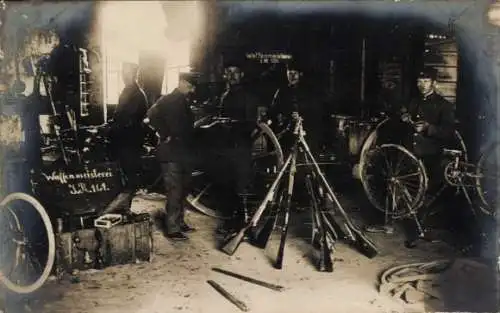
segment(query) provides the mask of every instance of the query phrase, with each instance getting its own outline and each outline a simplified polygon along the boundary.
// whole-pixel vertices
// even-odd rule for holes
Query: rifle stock
[[[327,236],[325,229],[324,221],[319,211],[317,205],[314,209],[319,231],[319,251],[318,270],[321,272],[333,272],[333,262],[331,258],[331,251],[328,243]]]
[[[268,241],[273,229],[276,222],[277,217],[276,212],[273,212],[273,215],[267,216],[266,221],[259,226],[251,229],[251,233],[252,243],[258,247],[263,249]]]
[[[282,269],[284,257],[284,251],[285,245],[288,229],[289,220],[290,208],[290,201],[287,200],[287,203],[285,208],[284,209],[284,222],[282,227],[282,231],[278,251],[277,257],[274,266],[277,269]]]
[[[265,218],[265,221],[256,226],[251,229],[251,237],[253,242],[256,246],[264,249],[266,245],[276,224],[280,207],[276,204],[282,202],[284,197],[282,190],[278,193],[278,201],[272,201],[269,210],[270,211]]]
[[[353,228],[351,229],[350,229],[353,233],[355,237],[355,242],[353,243],[356,248],[363,254],[367,257],[369,258],[373,258],[379,254],[379,252],[375,244],[364,234],[359,230],[357,228]]]
[[[331,251],[328,244],[326,236],[327,236],[325,229],[325,222],[321,213],[319,209],[316,194],[315,194],[310,175],[306,175],[306,186],[311,197],[311,202],[313,209],[313,217],[317,226],[319,237],[319,251],[318,270],[322,272],[333,272],[333,262],[331,258]]]
[[[379,254],[378,248],[376,246],[371,240],[352,224],[350,225],[341,219],[343,218],[335,215],[331,212],[328,212],[328,216],[334,225],[341,229],[345,239],[353,246],[364,255],[369,258],[373,258]]]
[[[282,231],[278,251],[277,260],[276,258],[275,268],[281,269],[283,265],[284,253],[285,244],[288,230],[290,211],[292,195],[293,195],[294,181],[296,170],[296,155],[295,150],[292,154],[293,156],[291,162],[289,177],[287,193],[286,192],[285,207],[283,208],[284,212],[284,222],[282,227]]]
[[[320,256],[319,260],[318,269],[321,272],[333,272],[333,262],[331,258],[331,252],[327,242],[325,233],[324,232],[321,239],[320,248]]]
[[[242,240],[243,240],[245,233],[249,227],[249,225],[241,229],[236,235],[232,237],[222,246],[221,250],[227,254],[232,256],[237,249]]]
[[[275,191],[282,177],[292,158],[292,154],[290,154],[275,180],[270,188],[263,201],[260,205],[256,212],[249,223],[238,232],[238,234],[228,240],[221,248],[222,251],[229,255],[233,255],[236,250],[243,239],[247,231],[253,226],[257,224],[266,208],[268,203],[273,199]]]

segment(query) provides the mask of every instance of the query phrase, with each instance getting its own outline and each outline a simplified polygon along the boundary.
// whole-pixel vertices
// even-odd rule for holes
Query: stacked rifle
[[[294,133],[296,140],[291,152],[250,222],[237,233],[226,241],[221,248],[223,252],[233,255],[243,240],[248,237],[260,246],[267,248],[270,244],[269,238],[272,233],[279,233],[280,241],[274,264],[274,268],[282,269],[284,254],[284,249],[289,226],[291,201],[293,197],[294,180],[299,152],[303,155],[309,170],[305,180],[306,187],[309,194],[312,208],[313,232],[312,245],[319,250],[318,271],[333,272],[331,253],[336,242],[341,239],[353,246],[367,257],[372,258],[378,254],[377,248],[372,241],[353,224],[350,217],[343,208],[314,158],[304,137],[305,133],[302,127],[302,119],[299,118],[295,126]],[[288,184],[282,184],[284,173],[288,173]],[[328,199],[334,207],[326,205]]]

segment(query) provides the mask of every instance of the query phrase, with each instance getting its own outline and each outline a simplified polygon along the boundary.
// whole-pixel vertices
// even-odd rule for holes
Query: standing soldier
[[[282,133],[295,120],[300,116],[304,119],[304,126],[306,133],[308,143],[312,151],[316,154],[320,152],[321,144],[323,139],[323,118],[322,105],[319,100],[319,96],[307,91],[301,79],[303,73],[296,61],[291,61],[286,66],[286,71],[287,85],[280,88],[275,92],[269,111],[269,116],[273,121],[272,129],[278,134]],[[290,136],[282,142],[288,150],[293,141]]]
[[[160,137],[160,143],[157,149],[157,158],[160,163],[166,191],[166,212],[165,225],[167,238],[177,241],[187,240],[185,233],[196,231],[187,224],[184,218],[184,200],[188,193],[195,154],[194,139],[194,117],[190,109],[188,95],[194,92],[198,76],[191,73],[181,73],[179,79],[179,85],[169,95],[163,96],[148,110],[147,115],[151,126],[156,129]]]
[[[413,121],[412,125],[415,131],[412,141],[412,148],[414,155],[423,161],[429,180],[427,192],[430,196],[438,190],[442,183],[443,171],[441,164],[443,158],[442,154],[443,150],[453,137],[455,126],[455,117],[453,104],[448,101],[436,92],[437,76],[437,69],[426,67],[419,72],[417,79],[417,87],[419,91],[419,96],[413,99],[408,107],[402,109],[403,113],[400,119],[406,122]],[[388,234],[393,234],[394,228],[390,220],[388,225],[366,227],[367,232],[384,232]],[[408,242],[413,243],[416,238],[410,238]],[[424,214],[421,210],[419,213]]]
[[[225,199],[223,212],[231,218],[218,228],[217,232],[224,234],[239,230],[243,225],[245,221],[245,210],[243,200],[247,193],[252,179],[252,142],[251,137],[252,131],[256,128],[257,118],[257,98],[243,86],[242,81],[244,74],[238,62],[227,63],[224,73],[224,77],[226,82],[226,88],[221,98],[221,112],[222,116],[227,117],[234,121],[229,127],[222,131],[214,144],[217,148],[217,153],[221,154],[222,158],[228,161],[231,170],[230,171],[233,181],[228,185],[232,188]]]
[[[122,78],[125,86],[119,97],[118,105],[114,114],[111,129],[111,141],[113,153],[118,160],[121,168],[125,177],[125,183],[124,190],[110,206],[105,210],[108,212],[117,208],[129,210],[135,193],[140,185],[141,162],[145,133],[143,122],[148,106],[146,95],[140,87],[138,83],[138,65],[126,62],[123,66]]]

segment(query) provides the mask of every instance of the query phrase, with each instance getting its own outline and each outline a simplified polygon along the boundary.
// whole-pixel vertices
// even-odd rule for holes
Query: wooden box
[[[58,246],[56,263],[58,268],[65,271],[71,271],[76,269],[83,270],[94,268],[101,268],[113,265],[135,263],[138,261],[151,261],[153,250],[153,224],[148,214],[141,214],[137,215],[127,216],[125,221],[108,229],[96,228],[79,230],[72,232],[68,232],[62,233],[57,241]]]

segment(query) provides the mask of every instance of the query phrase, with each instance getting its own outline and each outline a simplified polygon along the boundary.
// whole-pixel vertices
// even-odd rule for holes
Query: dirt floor
[[[476,311],[491,312],[496,311],[494,296],[484,293],[470,293],[471,289],[478,289],[463,282],[450,300],[421,302],[411,305],[404,304],[378,292],[377,286],[381,271],[395,265],[441,259],[456,256],[456,252],[445,243],[423,243],[414,249],[406,249],[403,245],[403,238],[400,232],[390,235],[371,235],[382,253],[374,259],[369,259],[342,243],[338,243],[332,256],[335,268],[333,273],[319,273],[310,258],[313,254],[306,235],[292,231],[286,246],[284,268],[278,271],[272,267],[264,250],[243,243],[232,257],[216,250],[214,235],[216,220],[194,212],[187,212],[187,220],[199,230],[190,236],[190,242],[173,243],[165,239],[158,230],[154,235],[154,260],[150,263],[140,263],[81,272],[71,279],[67,278],[59,282],[52,279],[37,293],[19,301],[16,296],[16,308],[5,312],[76,313],[150,313],[193,312],[214,313],[237,312],[238,308],[225,299],[208,284],[206,280],[214,280],[243,301],[252,312],[266,313],[295,312],[308,313],[331,312],[398,312],[461,311]],[[211,267],[218,267],[286,287],[283,292],[276,292],[211,271]],[[162,209],[163,202],[135,198],[132,210],[154,212]],[[347,200],[341,200],[355,217],[357,208]],[[295,226],[304,224],[298,214],[292,217]],[[452,300],[461,298],[460,302]]]

